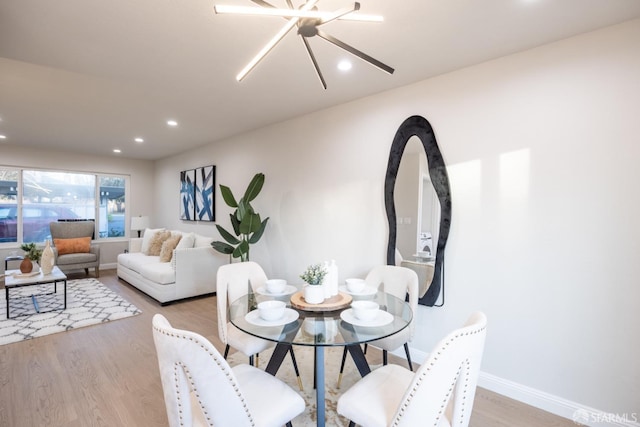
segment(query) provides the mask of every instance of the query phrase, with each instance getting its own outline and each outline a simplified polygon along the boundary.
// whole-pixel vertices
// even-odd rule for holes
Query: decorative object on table
[[[310,304],[318,304],[323,302],[325,298],[325,292],[323,286],[323,281],[328,272],[326,268],[321,264],[315,264],[308,267],[300,276],[300,277],[306,284],[303,290],[305,301]]]
[[[180,214],[179,219],[184,220],[191,221],[195,220],[195,170],[186,170],[180,172]]]
[[[338,294],[339,289],[338,280],[338,269],[335,260],[329,261],[331,262],[325,261],[324,266],[327,272],[327,273],[323,281],[324,295],[325,299],[333,296]]]
[[[15,291],[15,300],[13,293],[11,304],[11,319],[0,318],[0,345],[2,345],[92,325],[96,325],[140,314],[140,310],[94,278],[69,280],[67,284],[67,309],[63,311],[52,311],[44,313],[37,313],[30,297],[34,293],[47,293],[47,289],[41,292],[30,287],[20,288]],[[60,305],[63,297],[62,286],[58,286],[58,293],[39,297],[39,306],[44,307]],[[4,313],[6,309],[6,302],[3,297],[0,301],[0,313]]]
[[[215,220],[215,209],[213,193],[214,193],[215,181],[215,166],[207,166],[196,169],[195,186],[194,185],[195,197],[195,220],[200,221],[209,221],[211,222]]]
[[[33,262],[39,262],[40,258],[42,254],[42,250],[36,247],[35,243],[31,242],[32,243],[23,243],[20,248],[25,252],[24,259],[20,265],[20,270],[23,274],[28,273],[32,271],[34,267]]]
[[[139,239],[141,236],[141,231],[142,231],[149,227],[149,217],[140,215],[141,216],[133,217],[131,219],[131,225],[130,227],[132,231],[137,231]]]
[[[54,254],[50,244],[50,240],[47,239],[45,247],[42,252],[40,260],[40,264],[41,270],[43,275],[49,275],[52,271],[55,263]]]
[[[237,209],[230,216],[234,234],[232,234],[218,224],[216,226],[221,236],[227,242],[217,241],[211,243],[212,247],[219,252],[229,255],[234,258],[240,258],[241,261],[249,261],[249,253],[250,245],[258,242],[262,235],[266,227],[269,218],[262,220],[259,214],[255,212],[250,203],[258,196],[264,184],[265,176],[263,173],[258,173],[253,178],[246,189],[243,197],[238,202],[229,187],[220,184],[221,195],[228,206]]]
[[[303,311],[322,312],[326,312],[333,311],[348,307],[352,301],[352,296],[344,293],[341,293],[328,299],[324,299],[321,303],[312,303],[308,302],[303,291],[298,291],[291,296],[290,301],[292,307]],[[315,288],[321,288],[321,286],[309,286]]]

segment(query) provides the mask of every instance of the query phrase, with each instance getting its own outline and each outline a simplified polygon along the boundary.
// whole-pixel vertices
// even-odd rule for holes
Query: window
[[[125,191],[128,178],[123,176],[102,175],[82,173],[33,170],[13,170],[0,168],[0,242],[43,242],[50,238],[49,223],[53,221],[66,220],[95,220],[98,238],[125,237]]]

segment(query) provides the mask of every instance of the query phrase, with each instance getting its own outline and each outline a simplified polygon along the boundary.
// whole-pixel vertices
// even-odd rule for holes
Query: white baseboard
[[[602,411],[529,387],[507,380],[481,371],[478,383],[479,386],[499,394],[545,411],[576,422],[590,427],[640,427],[640,413],[613,414]],[[427,359],[428,353],[412,348],[410,350],[412,360],[421,364]],[[402,347],[390,353],[401,358],[407,359]]]

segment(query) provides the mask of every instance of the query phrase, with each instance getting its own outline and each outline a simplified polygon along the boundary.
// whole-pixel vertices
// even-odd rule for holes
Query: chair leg
[[[387,365],[388,363],[388,354],[387,350],[383,350],[383,365]]]
[[[368,345],[366,342],[364,345],[364,349],[363,353],[366,355],[368,347]]]
[[[354,427],[357,425],[352,421],[349,422],[349,427]]]
[[[288,427],[292,427],[292,425],[291,421],[290,421],[286,423],[286,426]]]
[[[254,363],[254,355],[250,355],[252,356],[249,356],[249,363],[251,366],[255,366]]]
[[[99,267],[95,267],[95,272],[96,278],[99,278]]]
[[[229,347],[228,343],[225,347],[224,356],[223,356],[226,361],[230,348],[230,345]]]
[[[89,269],[87,268],[83,269],[85,270],[85,275],[88,276],[89,274]]]
[[[259,355],[258,352],[255,356],[255,367],[259,367]]]
[[[337,384],[337,388],[340,389],[342,379],[348,351],[346,345],[344,348],[339,374]]]
[[[410,370],[413,371],[412,363],[409,349],[408,344],[409,343],[405,343],[404,346],[405,352],[407,357],[408,365]]]
[[[303,386],[298,368],[297,362],[295,356],[293,349],[293,347],[289,347],[289,351],[292,361],[294,369],[297,379],[300,390],[300,391],[304,391]]]

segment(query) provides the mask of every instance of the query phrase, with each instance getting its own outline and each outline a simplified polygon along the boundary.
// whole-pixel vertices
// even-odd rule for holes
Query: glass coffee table
[[[56,265],[50,274],[45,275],[41,272],[33,275],[21,274],[20,270],[10,270],[6,271],[5,280],[6,314],[8,320],[10,317],[10,290],[23,287],[42,285],[53,284],[53,292],[45,293],[33,294],[29,296],[21,296],[16,298],[23,298],[27,297],[31,299],[35,308],[38,313],[57,310],[64,310],[67,306],[67,277]],[[45,311],[40,310],[37,299],[38,296],[49,295],[57,293],[57,285],[60,281],[64,284],[64,304],[63,308],[56,308]]]

